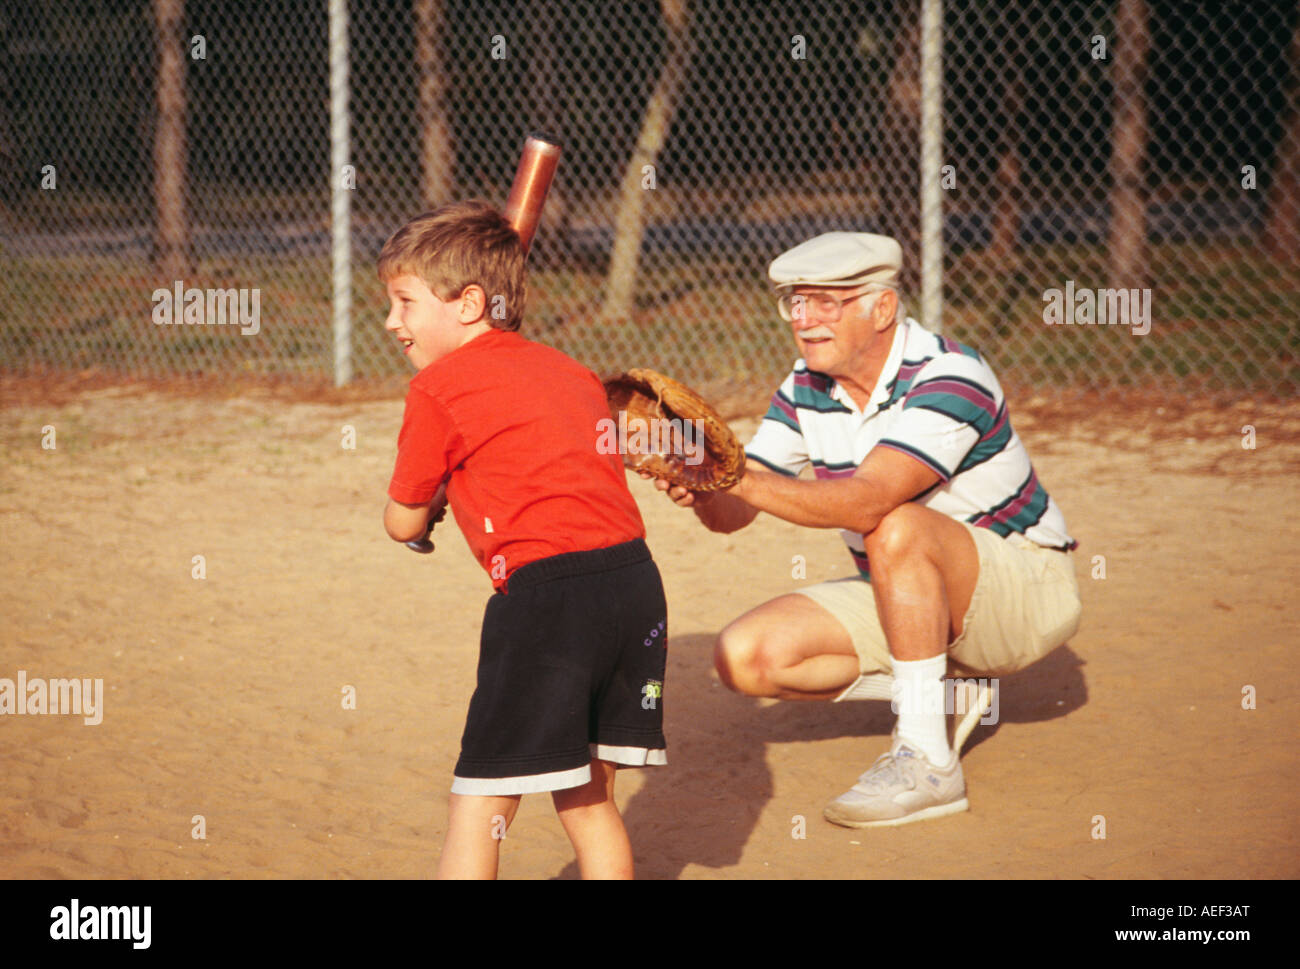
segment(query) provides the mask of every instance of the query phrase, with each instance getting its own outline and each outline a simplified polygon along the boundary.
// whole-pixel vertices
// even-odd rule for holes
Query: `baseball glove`
[[[604,381],[610,411],[619,431],[619,443],[625,466],[698,492],[716,491],[731,487],[743,476],[745,463],[743,447],[728,426],[701,396],[682,384],[650,369],[636,368]]]

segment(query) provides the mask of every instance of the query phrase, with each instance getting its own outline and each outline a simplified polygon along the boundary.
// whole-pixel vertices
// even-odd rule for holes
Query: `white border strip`
[[[591,745],[592,756],[597,759],[625,766],[663,766],[667,764],[666,750],[626,746],[597,745]]]
[[[583,786],[591,780],[590,764],[578,768],[541,774],[499,778],[469,778],[454,776],[450,793],[457,794],[483,796],[502,796],[546,792]]]

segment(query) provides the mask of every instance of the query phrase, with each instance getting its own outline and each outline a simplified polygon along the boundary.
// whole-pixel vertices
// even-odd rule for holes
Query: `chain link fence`
[[[1295,2],[948,2],[942,16],[942,104],[922,104],[921,1],[748,3],[737,0],[531,0],[352,0],[347,10],[348,166],[331,168],[330,15],[327,2],[6,0],[0,25],[0,193],[6,214],[0,301],[0,368],[11,371],[98,368],[132,375],[265,374],[328,378],[334,373],[331,191],[350,193],[352,368],[358,378],[396,377],[407,365],[382,328],[387,303],[372,270],[381,242],[407,218],[441,201],[475,196],[503,204],[524,135],[535,128],[556,133],[566,149],[531,258],[526,335],[559,346],[599,372],[643,364],[708,387],[726,383],[766,395],[796,355],[766,287],[766,266],[777,253],[821,231],[885,231],[904,243],[908,307],[919,316],[922,180],[938,181],[942,202],[942,312],[923,322],[981,350],[1006,383],[1045,389],[1151,387],[1163,392],[1295,395],[1300,388],[1300,23]],[[921,127],[926,116],[942,118],[943,156],[939,171],[921,171]]]

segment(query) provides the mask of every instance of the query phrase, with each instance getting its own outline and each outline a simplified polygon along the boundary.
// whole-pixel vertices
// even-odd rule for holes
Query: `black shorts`
[[[592,758],[630,766],[666,764],[666,744],[662,729],[662,693],[666,662],[666,603],[660,575],[645,543],[639,539],[608,548],[553,556],[522,567],[509,578],[506,593],[496,592],[488,601],[483,624],[476,690],[471,700],[451,792],[474,795],[508,795],[567,789],[588,783]]]

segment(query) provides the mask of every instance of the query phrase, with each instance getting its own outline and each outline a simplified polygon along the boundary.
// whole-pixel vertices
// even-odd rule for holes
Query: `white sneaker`
[[[855,786],[825,807],[824,815],[827,820],[846,827],[894,826],[969,810],[959,756],[954,752],[950,765],[938,769],[918,750],[906,742],[895,739],[890,751],[880,756],[870,769],[862,775]]]

